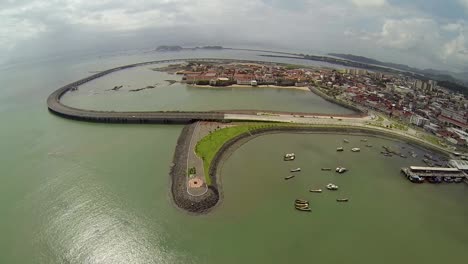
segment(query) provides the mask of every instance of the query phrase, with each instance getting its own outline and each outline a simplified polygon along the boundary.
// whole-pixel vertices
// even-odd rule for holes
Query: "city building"
[[[411,116],[410,123],[420,127],[422,127],[428,123],[429,121],[428,119],[416,114],[414,114]]]

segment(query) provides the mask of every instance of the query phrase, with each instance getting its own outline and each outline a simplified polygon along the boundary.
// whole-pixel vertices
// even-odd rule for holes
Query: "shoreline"
[[[256,86],[246,85],[237,85],[237,84],[226,86],[217,86],[203,85],[189,84],[185,83],[190,87],[199,88],[218,89],[239,88],[254,88],[254,89],[258,88],[265,89],[265,88],[270,89],[299,90],[297,91],[310,91],[308,87],[300,86],[301,87],[295,86],[286,86],[266,85],[260,85]]]
[[[208,172],[212,182],[207,193],[200,197],[194,197],[187,194],[185,183],[186,185],[186,164],[185,160],[188,146],[187,141],[193,131],[192,125],[187,125],[181,133],[178,140],[176,150],[174,154],[173,166],[170,173],[171,179],[171,189],[173,200],[178,207],[189,213],[196,215],[200,215],[208,213],[221,204],[223,199],[222,184],[222,168],[224,163],[239,147],[260,136],[272,134],[334,134],[372,136],[395,141],[399,141],[416,146],[430,152],[435,152],[443,156],[449,156],[449,152],[439,149],[424,142],[390,132],[366,127],[354,127],[322,126],[309,127],[299,126],[262,128],[257,130],[244,133],[230,139],[223,144],[212,160]]]

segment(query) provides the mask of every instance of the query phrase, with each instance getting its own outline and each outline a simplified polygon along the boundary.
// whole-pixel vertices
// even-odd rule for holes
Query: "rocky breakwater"
[[[188,153],[190,146],[190,140],[195,128],[195,124],[185,125],[179,137],[173,159],[173,163],[170,171],[171,187],[171,192],[174,203],[180,208],[191,213],[200,214],[206,213],[218,203],[220,197],[217,186],[216,177],[213,177],[212,184],[208,187],[208,191],[204,194],[200,196],[192,196],[187,191],[187,170],[188,172],[187,163]]]

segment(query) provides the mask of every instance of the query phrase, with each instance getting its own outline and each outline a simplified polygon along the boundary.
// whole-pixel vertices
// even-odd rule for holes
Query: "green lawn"
[[[224,143],[230,139],[235,137],[245,132],[251,131],[263,128],[281,125],[279,124],[245,124],[247,125],[242,125],[220,129],[206,136],[199,141],[196,146],[195,149],[197,156],[203,160],[204,164],[205,177],[207,185],[211,185],[211,179],[209,176],[209,168],[213,159],[215,155],[220,149]]]

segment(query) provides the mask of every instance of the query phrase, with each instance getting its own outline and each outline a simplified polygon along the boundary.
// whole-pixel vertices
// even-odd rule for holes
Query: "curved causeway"
[[[366,123],[370,119],[360,111],[358,115],[348,116],[334,119],[332,115],[256,110],[216,111],[146,111],[130,112],[100,111],[80,109],[64,105],[60,100],[63,95],[81,85],[111,73],[130,68],[153,64],[188,61],[232,62],[251,63],[272,63],[267,62],[227,59],[194,58],[190,59],[162,60],[139,63],[122,66],[106,70],[66,85],[51,93],[47,100],[48,109],[52,113],[65,118],[83,121],[106,123],[136,123],[191,124],[197,121],[213,121],[218,122],[235,121],[279,122],[313,125],[308,127],[279,127],[259,130],[252,133],[245,133],[233,138],[226,142],[215,156],[208,173],[212,183],[205,194],[197,197],[189,195],[186,188],[186,182],[188,169],[187,162],[189,139],[194,130],[194,125],[189,125],[184,127],[177,143],[170,175],[172,196],[173,200],[178,207],[193,213],[206,213],[218,204],[222,193],[218,184],[219,165],[226,156],[226,151],[244,140],[266,133],[283,132],[298,133],[324,131],[333,131],[364,132],[398,137],[424,145],[422,141],[408,135],[386,132],[381,129],[368,127]],[[441,152],[440,148],[429,143],[425,146]],[[312,88],[312,92],[319,93]],[[356,111],[360,110],[350,106]],[[323,126],[333,127],[327,129]]]

